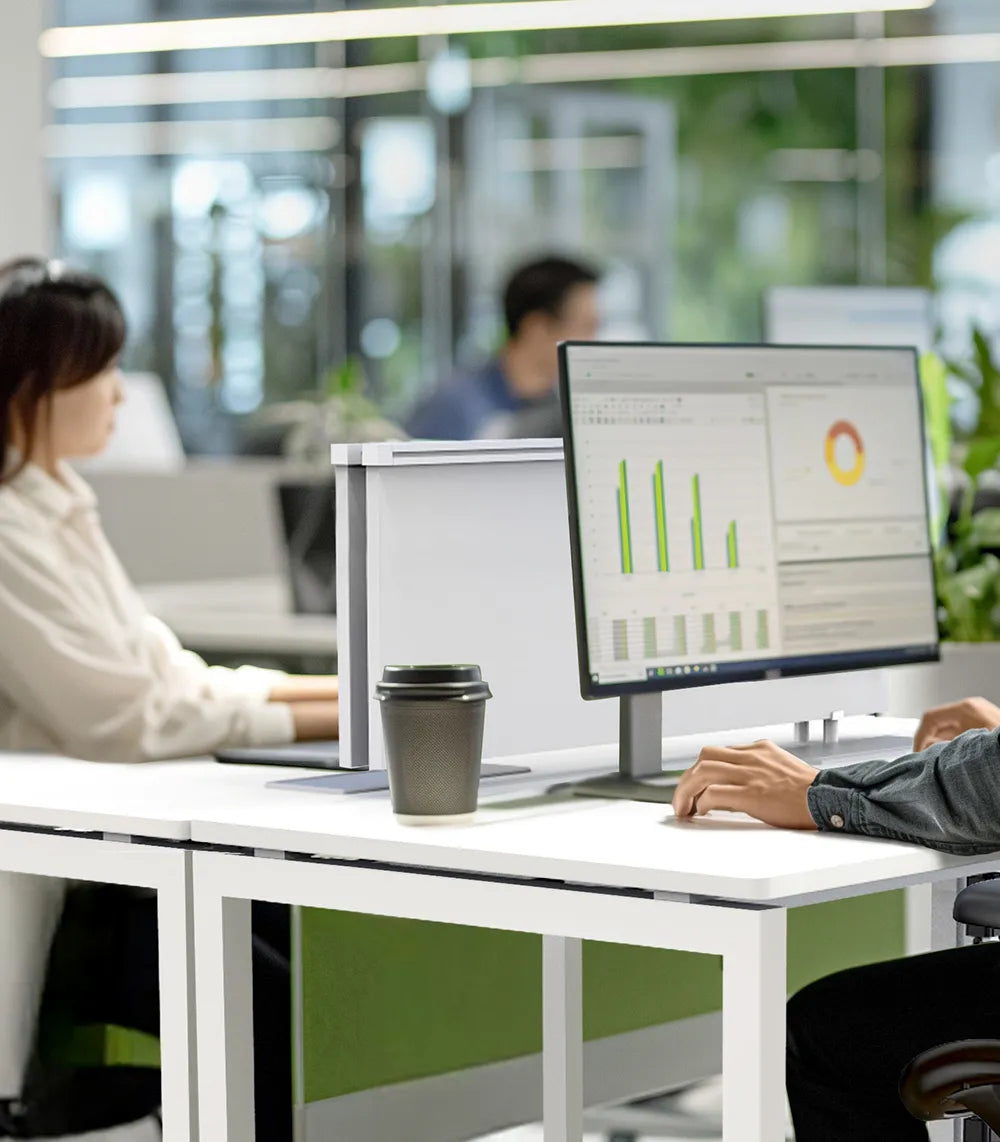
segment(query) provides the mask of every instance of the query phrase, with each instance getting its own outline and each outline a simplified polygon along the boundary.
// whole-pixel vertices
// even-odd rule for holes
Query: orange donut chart
[[[865,470],[865,454],[863,441],[856,428],[848,421],[842,420],[836,422],[827,433],[825,444],[825,459],[831,474],[836,481],[843,486],[853,486],[859,482]],[[844,468],[839,465],[836,456],[836,443],[842,435],[848,437],[854,446],[855,460],[852,467]]]

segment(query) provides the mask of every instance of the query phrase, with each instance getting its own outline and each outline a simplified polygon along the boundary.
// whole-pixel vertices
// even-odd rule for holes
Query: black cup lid
[[[384,667],[382,678],[375,686],[375,698],[380,701],[392,698],[421,699],[445,699],[467,701],[488,699],[492,696],[488,684],[483,680],[480,667],[473,665],[436,664],[432,665],[391,665]]]
[[[383,668],[382,683],[404,683],[414,685],[433,685],[445,683],[473,683],[483,681],[480,666],[465,664],[458,665],[450,664],[427,664],[423,665],[388,665]]]

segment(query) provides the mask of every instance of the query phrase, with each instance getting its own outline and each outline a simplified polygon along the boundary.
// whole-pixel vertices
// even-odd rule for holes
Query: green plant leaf
[[[977,565],[953,574],[938,577],[938,595],[945,613],[942,632],[945,637],[958,641],[980,642],[994,640],[998,634],[993,617],[1000,602],[1000,560],[988,553]]]
[[[976,438],[970,441],[967,447],[963,462],[963,467],[974,483],[982,473],[995,467],[1000,454],[1000,433]]]
[[[987,435],[994,436],[1000,435],[1000,370],[993,360],[991,344],[986,336],[978,327],[973,327],[974,359],[978,374],[978,388],[980,400],[980,416],[975,436]]]
[[[920,376],[923,395],[925,420],[935,470],[939,472],[946,467],[950,459],[953,442],[951,419],[952,397],[948,388],[948,368],[940,356],[934,353],[924,353],[920,360]]]
[[[969,541],[980,549],[1000,549],[1000,507],[979,511],[972,517]]]

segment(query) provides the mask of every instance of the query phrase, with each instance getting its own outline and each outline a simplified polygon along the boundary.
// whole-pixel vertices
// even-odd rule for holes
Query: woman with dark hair
[[[102,534],[92,490],[66,461],[99,453],[107,444],[123,394],[117,360],[125,340],[125,322],[118,300],[101,280],[54,262],[24,259],[0,267],[0,632],[0,749],[40,748],[96,760],[136,762],[209,753],[222,746],[265,745],[335,737],[339,731],[337,678],[293,676],[249,667],[234,670],[212,667],[182,648],[172,633],[148,613]]]
[[[171,631],[147,612],[103,535],[91,489],[66,461],[99,453],[108,441],[123,392],[118,360],[127,333],[121,306],[103,281],[56,263],[26,258],[0,266],[0,750],[46,750],[99,761],[141,762],[209,753],[222,746],[265,745],[338,736],[338,679],[296,676],[248,667],[230,670],[210,666],[182,648]],[[110,1023],[156,1034],[159,1026],[155,897],[111,887],[80,886],[71,890],[54,944],[42,1008],[79,1025]],[[57,1080],[33,1067],[22,1091],[0,1090],[0,1137],[35,1137],[105,1128],[155,1110],[160,1095],[157,1073],[120,1067],[61,1074]],[[257,1136],[270,1142],[291,1142],[291,1049],[287,909],[254,904],[254,1036],[267,1045],[255,1058]],[[52,930],[43,925],[32,947],[46,946]],[[0,890],[25,890],[0,873]],[[13,1002],[34,1004],[21,987]]]

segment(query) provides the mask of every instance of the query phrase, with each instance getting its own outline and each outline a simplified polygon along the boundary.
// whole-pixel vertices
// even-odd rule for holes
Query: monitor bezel
[[[589,668],[590,656],[580,537],[580,524],[568,354],[574,348],[647,349],[697,349],[734,351],[756,350],[765,351],[906,352],[913,355],[921,434],[921,470],[925,488],[928,481],[926,419],[919,369],[920,355],[914,346],[796,345],[792,344],[628,341],[573,341],[558,343],[559,383],[563,436],[579,679],[582,698],[589,700],[677,690],[714,685],[843,673],[940,661],[940,632],[936,629],[933,647],[887,648],[878,651],[850,652],[819,666],[806,660],[782,659],[780,665],[760,665],[760,660],[751,660],[744,671],[736,664],[723,675],[699,673],[663,676],[634,681],[606,683],[594,682]],[[937,614],[937,578],[929,503],[925,508],[932,579],[932,611]]]

